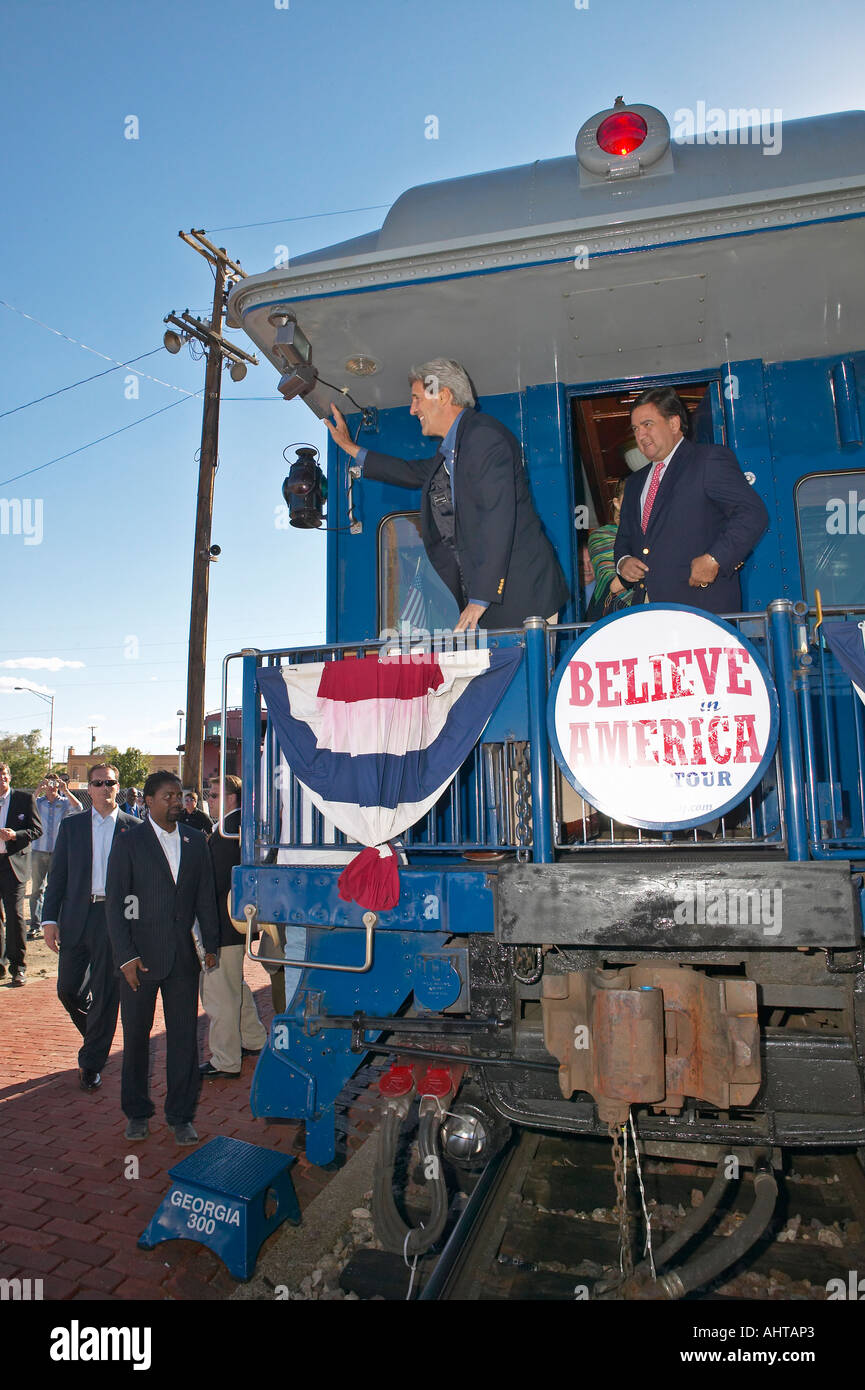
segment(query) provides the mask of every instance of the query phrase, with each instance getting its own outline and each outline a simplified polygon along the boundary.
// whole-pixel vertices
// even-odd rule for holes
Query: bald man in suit
[[[120,1002],[124,1039],[121,1103],[127,1118],[126,1138],[133,1141],[146,1139],[154,1109],[149,1090],[149,1043],[157,996],[161,993],[167,1038],[167,1090],[164,1113],[179,1145],[189,1145],[199,1141],[193,1123],[200,1087],[197,1041],[198,992],[201,963],[192,932],[197,922],[206,970],[216,967],[219,944],[219,923],[212,866],[204,833],[177,822],[183,806],[181,781],[171,772],[159,771],[149,775],[143,790],[149,816],[136,834],[125,836],[112,853],[107,885],[107,921],[116,964],[121,973]]]

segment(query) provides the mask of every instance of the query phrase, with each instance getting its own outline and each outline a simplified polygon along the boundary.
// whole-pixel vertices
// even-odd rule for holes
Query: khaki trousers
[[[267,1033],[259,1017],[253,996],[243,977],[245,945],[240,944],[220,947],[218,968],[208,972],[202,972],[200,989],[202,1004],[210,1020],[209,1037],[212,1064],[216,1070],[237,1073],[241,1070],[242,1049],[260,1050],[267,1042]]]

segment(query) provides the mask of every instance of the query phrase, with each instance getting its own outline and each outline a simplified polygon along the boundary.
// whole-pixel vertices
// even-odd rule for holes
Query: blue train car
[[[231,654],[243,667],[243,864],[234,872],[234,916],[270,934],[272,955],[288,959],[286,999],[252,1085],[254,1113],[305,1119],[308,1157],[323,1164],[334,1156],[334,1099],[370,1047],[395,1059],[385,1095],[398,1110],[414,1092],[452,1112],[434,1139],[454,1159],[483,1158],[509,1123],[614,1137],[627,1117],[656,1152],[684,1141],[757,1154],[795,1145],[865,1145],[865,977],[862,954],[862,870],[865,865],[865,729],[861,699],[825,644],[813,604],[819,589],[826,621],[860,622],[865,614],[865,469],[862,452],[865,381],[865,112],[696,134],[649,106],[619,103],[582,125],[574,155],[413,188],[397,199],[379,230],[242,280],[231,294],[230,319],[280,371],[283,395],[300,396],[320,419],[339,403],[359,444],[410,459],[430,454],[407,407],[409,368],[442,354],[466,365],[483,408],[519,438],[534,502],[575,595],[555,626],[531,619],[522,631],[490,634],[491,649],[521,652],[520,668],[446,792],[400,840],[400,896],[396,907],[374,913],[339,898],[337,876],[357,847],[323,816],[285,760],[272,721],[260,755],[259,724],[265,673],[372,654],[410,611],[415,629],[449,629],[457,607],[427,562],[419,536],[417,494],[360,478],[332,443],[327,457],[328,631],[324,648]],[[743,613],[727,615],[724,642],[741,642],[764,677],[771,725],[755,781],[675,822],[627,813],[587,776],[570,774],[551,708],[586,630],[579,546],[588,529],[610,519],[610,485],[639,463],[629,408],[644,387],[673,384],[691,408],[697,439],[728,444],[768,509],[771,524],[742,569]],[[717,905],[765,902],[775,893],[784,918]]]

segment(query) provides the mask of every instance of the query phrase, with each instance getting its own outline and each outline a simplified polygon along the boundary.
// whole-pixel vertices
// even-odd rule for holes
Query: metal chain
[[[615,1209],[619,1230],[619,1262],[621,1273],[626,1280],[633,1274],[633,1265],[627,1207],[627,1176],[624,1153],[621,1138],[623,1126],[611,1122],[608,1126],[608,1133],[612,1142],[612,1153],[616,1191],[616,1202]]]
[[[645,1240],[643,1252],[644,1256],[648,1256],[652,1279],[657,1280],[652,1243],[652,1236],[651,1217],[648,1209],[641,1167],[636,1128],[631,1108],[629,1106],[629,1114],[628,1119],[633,1145],[635,1166],[640,1195],[642,1211],[645,1224]]]
[[[517,862],[528,862],[531,819],[530,788],[530,774],[526,754],[526,742],[519,742],[514,744],[514,767],[515,777],[514,781],[516,824]]]
[[[516,824],[517,862],[528,862],[531,819],[530,786],[530,772],[526,755],[526,743],[520,742],[514,744],[514,781]],[[543,971],[543,955],[541,947],[518,946],[513,948],[512,967],[515,978],[523,984],[533,985],[540,979]]]

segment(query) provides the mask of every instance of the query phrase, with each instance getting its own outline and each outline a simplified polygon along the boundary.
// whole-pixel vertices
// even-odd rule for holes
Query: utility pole
[[[49,746],[48,755],[48,773],[52,772],[53,764],[53,740],[54,718],[54,708],[55,696],[47,694],[25,686],[16,686],[12,687],[17,691],[23,691],[31,693],[35,695],[50,706]]]
[[[180,335],[170,330],[164,334],[165,347],[172,352],[178,352],[183,341],[194,337],[204,346],[207,358],[200,452],[190,614],[186,714],[186,738],[183,753],[183,772],[186,785],[200,793],[203,757],[206,647],[210,563],[215,557],[211,552],[211,532],[215,473],[217,465],[221,380],[224,361],[230,361],[233,380],[241,380],[246,373],[245,363],[257,364],[257,359],[222,337],[227,285],[245,277],[246,272],[227,256],[225,249],[214,246],[200,230],[188,233],[178,232],[179,236],[211,264],[215,279],[211,318],[209,324],[197,319],[186,310],[179,318],[172,312],[163,321],[175,324],[181,331]]]

